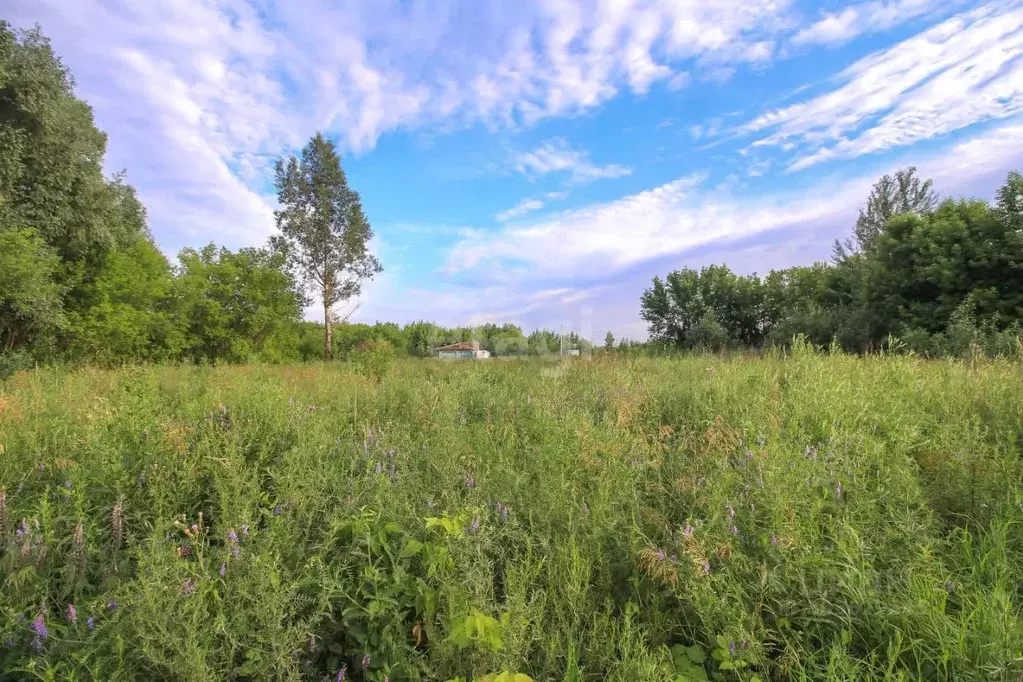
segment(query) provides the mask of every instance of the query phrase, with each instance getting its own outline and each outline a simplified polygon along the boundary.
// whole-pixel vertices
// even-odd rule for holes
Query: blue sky
[[[350,183],[360,192],[386,272],[366,287],[352,320],[433,320],[447,325],[513,321],[527,328],[565,326],[598,340],[609,329],[619,336],[646,338],[637,300],[653,275],[720,262],[742,272],[757,272],[827,258],[834,238],[847,236],[873,181],[881,174],[914,163],[944,195],[990,196],[1009,169],[1023,165],[1023,1],[905,0],[815,3],[792,0],[515,0],[406,0],[273,2],[264,0],[12,0],[4,13],[18,27],[38,23],[75,74],[78,94],[93,105],[98,125],[109,134],[107,170],[126,169],[148,209],[150,226],[167,255],[210,241],[233,247],[262,244],[273,229],[272,160],[300,148],[317,129],[339,142]]]

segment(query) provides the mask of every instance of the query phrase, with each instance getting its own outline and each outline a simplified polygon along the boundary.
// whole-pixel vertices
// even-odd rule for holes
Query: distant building
[[[489,351],[481,349],[478,342],[461,342],[440,347],[435,349],[435,354],[438,358],[461,359],[485,359],[490,357]]]
[[[569,349],[565,351],[565,354],[569,356],[580,356],[580,350],[578,349]]]

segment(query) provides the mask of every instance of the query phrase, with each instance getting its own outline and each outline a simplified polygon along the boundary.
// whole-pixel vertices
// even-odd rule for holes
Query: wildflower
[[[667,556],[666,551],[663,549],[659,548],[656,552],[657,560],[662,561],[666,560]]]
[[[705,574],[705,575],[709,575],[711,571],[711,569],[709,561],[705,559],[702,563],[702,567]]]
[[[362,658],[361,662],[363,670],[368,670],[370,666],[371,662],[371,656],[367,652]]]
[[[233,528],[230,528],[227,537],[230,543],[238,543],[238,538],[237,534]]]
[[[382,464],[378,461],[376,464],[375,469],[375,473],[379,475],[380,474],[382,473]]]
[[[95,624],[94,617],[91,615],[87,618],[86,623],[87,627],[90,632],[94,631]]]
[[[68,604],[65,616],[67,621],[72,624],[76,624],[77,620],[77,613],[76,609],[73,604]]]
[[[473,519],[473,521],[470,527],[465,531],[470,534],[474,534],[478,532],[480,527],[480,522],[478,517]]]
[[[219,568],[219,574],[222,578],[226,576],[226,563],[222,562]]]
[[[110,600],[107,605],[107,608],[109,612],[113,612],[117,609],[119,605],[116,601]]]
[[[837,499],[841,499],[843,491],[843,489],[840,481],[839,481],[836,486],[836,497]]]
[[[274,508],[273,513],[274,517],[280,516],[282,512],[282,505],[279,503],[277,503]]]
[[[179,547],[179,553],[181,558],[186,558],[190,556],[191,552],[190,548],[187,544]]]
[[[735,511],[732,505],[728,504],[727,506],[729,517],[730,518],[734,518],[735,516]]]
[[[778,536],[774,533],[772,533],[770,540],[771,544],[774,546],[778,546]]]
[[[677,555],[672,554],[669,558],[672,563],[677,563]]]
[[[738,530],[736,526],[734,524],[729,526],[729,531],[734,534],[738,535]]]
[[[730,641],[728,645],[728,648],[729,654],[734,656],[736,651],[736,645],[734,641]]]
[[[465,486],[470,489],[474,488],[476,483],[474,478],[471,474],[466,478],[465,482]]]
[[[336,682],[344,682],[345,678],[346,678],[347,666],[343,666],[338,672],[336,678]]]
[[[69,479],[64,482],[64,487],[69,490],[71,490],[73,486],[72,487],[72,483]]]
[[[36,649],[37,652],[42,652],[43,648],[43,640],[39,637],[35,637],[32,642],[32,646]]]
[[[585,516],[589,516],[590,510],[587,503],[585,501],[583,504],[583,512]]]
[[[247,524],[243,524],[242,527],[242,533],[243,537],[248,537],[249,533],[249,525]]]
[[[48,630],[45,623],[43,614],[39,614],[34,620],[31,627],[35,632],[37,636],[37,640],[45,640],[48,636]]]
[[[194,590],[196,585],[195,581],[190,578],[184,582],[183,587],[183,594],[187,596],[191,594]]]

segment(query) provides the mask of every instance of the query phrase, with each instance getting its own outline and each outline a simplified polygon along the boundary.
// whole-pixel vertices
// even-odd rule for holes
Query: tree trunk
[[[325,297],[324,305],[325,325],[325,334],[324,357],[325,361],[332,361],[332,331],[329,306],[326,302],[326,295]]]

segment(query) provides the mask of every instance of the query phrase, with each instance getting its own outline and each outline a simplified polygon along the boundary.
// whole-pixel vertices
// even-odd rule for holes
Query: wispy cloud
[[[499,271],[511,262],[535,278],[573,278],[596,272],[611,274],[650,260],[712,244],[721,244],[784,228],[800,227],[807,229],[843,216],[851,221],[877,176],[890,169],[877,169],[849,179],[822,178],[817,184],[781,193],[738,196],[734,181],[709,187],[704,176],[686,176],[639,194],[488,233],[475,233],[464,238],[449,252],[446,268],[449,273],[475,273],[476,277]],[[1023,159],[1023,149],[1009,142],[1022,131],[1018,125],[995,129],[921,160],[921,170],[941,179],[951,191],[976,172],[980,156],[986,155],[988,168],[1006,168],[1011,161]],[[971,161],[943,172],[944,160],[961,156]]]
[[[833,158],[850,158],[904,146],[943,135],[987,120],[1007,118],[1023,111],[1023,13],[1017,3],[988,6],[953,17],[893,47],[867,56],[844,70],[838,77],[839,87],[815,98],[761,115],[743,127],[744,132],[774,131],[755,142],[753,146],[779,146],[794,144],[798,154],[788,169],[799,170]]]
[[[502,222],[543,208],[545,202],[534,199],[526,199],[521,201],[513,207],[499,213],[495,215],[495,219]]]
[[[600,166],[592,163],[587,152],[575,149],[564,138],[555,138],[528,152],[514,154],[511,159],[511,165],[514,170],[531,177],[542,176],[555,173],[567,173],[570,180],[576,183],[583,183],[600,179],[624,177],[632,173],[631,169],[617,164],[611,164]]]
[[[964,0],[875,0],[866,3],[845,7],[841,11],[825,13],[817,22],[799,31],[792,39],[793,45],[840,45],[864,34],[883,31],[913,19],[941,11],[948,11],[956,5],[961,5]]]

